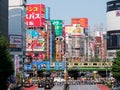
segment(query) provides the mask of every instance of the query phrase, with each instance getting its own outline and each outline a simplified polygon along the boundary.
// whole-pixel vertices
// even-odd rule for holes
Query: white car
[[[54,82],[65,82],[65,79],[64,79],[60,77],[55,77],[54,80]]]

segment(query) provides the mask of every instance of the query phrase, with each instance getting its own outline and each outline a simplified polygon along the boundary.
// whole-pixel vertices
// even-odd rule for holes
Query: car
[[[120,90],[120,86],[117,86],[113,87],[113,89],[111,90]]]
[[[52,87],[51,88],[51,83],[47,82],[47,84],[46,82],[44,88],[47,89],[51,89]]]
[[[64,79],[60,77],[55,77],[54,80],[54,82],[65,82],[65,79]]]
[[[23,86],[26,87],[30,87],[34,85],[28,81],[26,81]]]
[[[37,84],[38,83],[38,79],[36,78],[32,78],[32,82],[33,84]]]
[[[45,83],[44,87],[45,89],[49,89],[53,88],[54,84],[53,80],[51,79],[45,79]]]
[[[41,80],[42,81],[38,82],[38,88],[43,88],[45,85],[45,81]]]

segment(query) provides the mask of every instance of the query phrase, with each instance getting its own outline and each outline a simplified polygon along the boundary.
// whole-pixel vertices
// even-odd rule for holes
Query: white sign
[[[13,35],[15,36],[10,36],[10,44],[15,44],[17,45],[20,44],[18,45],[22,44],[22,36],[19,36],[15,35],[17,36]]]

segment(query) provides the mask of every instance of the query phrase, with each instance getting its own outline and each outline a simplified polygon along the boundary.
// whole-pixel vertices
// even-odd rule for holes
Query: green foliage
[[[5,83],[8,77],[14,73],[14,68],[12,60],[8,49],[8,44],[7,40],[4,36],[0,36],[0,90],[6,90],[7,87],[5,85],[7,84]]]
[[[105,84],[107,87],[112,88],[112,84],[111,81],[106,81]]]
[[[22,82],[22,74],[20,73],[19,72],[16,76],[16,83],[18,83],[18,84]]]
[[[120,81],[120,51],[116,51],[116,57],[114,58],[113,59],[112,72],[114,78],[116,78],[116,80]]]
[[[5,37],[3,36],[1,36],[0,39],[0,72],[8,72],[9,74],[13,74],[14,70],[13,62],[12,61],[9,50],[8,49],[8,45],[9,45]]]

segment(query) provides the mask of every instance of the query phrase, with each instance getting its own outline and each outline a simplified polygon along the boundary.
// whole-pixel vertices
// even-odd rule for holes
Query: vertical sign
[[[51,23],[54,27],[54,31],[56,36],[62,36],[62,22],[63,24],[62,20],[51,20]]]
[[[52,47],[53,47],[52,42],[52,33],[50,31],[50,61],[52,61],[52,50],[53,52]]]
[[[63,60],[62,65],[62,70],[64,70],[66,66],[66,64]]]
[[[60,62],[55,62],[55,70],[60,70]]]
[[[46,7],[45,10],[45,18],[46,20],[50,20],[50,7]]]
[[[20,56],[16,55],[13,57],[15,58],[14,62],[15,70],[15,76],[19,71],[19,57]]]
[[[46,70],[50,70],[50,62],[47,61],[46,64]]]

